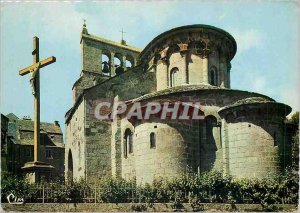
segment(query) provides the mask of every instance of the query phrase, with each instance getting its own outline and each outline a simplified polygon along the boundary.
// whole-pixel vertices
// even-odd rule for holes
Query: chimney
[[[60,127],[59,121],[54,121],[54,125]]]

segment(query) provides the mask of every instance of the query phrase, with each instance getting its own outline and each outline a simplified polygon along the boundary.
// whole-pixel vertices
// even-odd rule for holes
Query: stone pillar
[[[110,74],[111,78],[113,76],[115,76],[115,68],[114,65],[115,67],[114,61],[114,57],[115,53],[113,52],[111,52],[110,55]]]
[[[112,128],[111,147],[111,167],[112,175],[113,177],[118,178],[122,177],[122,159],[121,144],[122,146],[121,137],[122,137],[121,130],[121,120],[118,118],[116,118],[112,123]],[[114,102],[117,102],[119,99],[117,95],[115,98],[114,96]]]
[[[123,70],[126,71],[127,70],[126,63],[126,56],[122,55],[121,61],[122,59],[121,63],[123,63]]]
[[[188,78],[187,74],[188,76],[187,71],[187,62],[186,57],[187,59],[187,55],[185,52],[182,56],[183,58],[182,62],[184,63],[183,68],[184,66],[184,70],[185,72],[182,80],[183,84],[188,84]]]
[[[157,91],[158,91],[168,88],[168,74],[167,65],[164,63],[160,61],[159,62],[156,66],[157,85]]]
[[[191,58],[191,54],[190,51],[188,51],[185,53],[185,57],[186,69],[186,84],[189,84],[190,80],[190,76],[188,75],[190,75],[189,70],[189,62]]]
[[[99,73],[102,74],[102,50],[99,50],[99,56],[100,54],[99,61],[100,66],[99,69]]]
[[[203,83],[209,84],[207,83],[209,83],[208,78],[208,55],[206,55],[204,56],[202,62],[203,60],[203,73],[202,71],[203,75]]]
[[[227,87],[230,88],[230,76],[231,64],[228,60],[227,65],[227,70],[226,68],[227,72]]]
[[[227,124],[225,120],[226,119],[222,119],[221,138],[222,136],[221,142],[222,140],[223,157],[223,175],[230,175],[229,166],[229,148],[228,133],[228,129]]]
[[[170,78],[169,67],[168,63],[164,63],[165,67],[166,78],[167,80],[166,84],[166,88],[169,88],[170,86]]]
[[[221,76],[220,83],[220,87],[224,88],[225,87],[226,67],[226,60],[222,58],[220,58],[219,65],[219,72]]]

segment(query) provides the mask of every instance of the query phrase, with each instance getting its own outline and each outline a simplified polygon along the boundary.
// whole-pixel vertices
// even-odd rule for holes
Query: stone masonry
[[[277,173],[290,164],[290,142],[286,136],[284,119],[291,111],[290,107],[264,95],[230,88],[230,76],[231,62],[237,50],[236,42],[230,34],[220,29],[206,25],[193,25],[179,27],[160,34],[149,43],[143,50],[127,45],[124,40],[120,43],[88,34],[85,23],[81,35],[81,54],[82,64],[80,77],[73,86],[73,106],[66,114],[66,130],[65,173],[67,178],[76,179],[82,178],[91,183],[107,176],[129,179],[135,179],[139,183],[150,183],[155,179],[163,177],[173,177],[187,172],[198,173],[215,170],[241,178],[261,178],[270,173]],[[200,113],[204,116],[203,120],[160,119],[156,115],[147,120],[128,120],[125,115],[119,115],[115,120],[98,120],[95,115],[96,105],[105,102],[124,101],[129,105],[139,102],[144,106],[151,102],[201,101]],[[116,67],[113,58],[117,57],[122,62]],[[107,55],[108,62],[103,63],[101,55]],[[126,60],[130,61],[131,67],[126,67]],[[109,114],[112,109],[107,109]]]

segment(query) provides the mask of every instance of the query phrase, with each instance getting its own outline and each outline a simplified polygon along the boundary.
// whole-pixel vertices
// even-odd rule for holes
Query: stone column
[[[110,74],[111,78],[113,76],[115,76],[114,57],[115,53],[113,52],[111,52],[110,55]]]
[[[190,80],[189,71],[189,63],[191,56],[191,55],[190,51],[187,51],[185,55],[185,61],[186,65],[185,63],[186,67],[186,84],[189,84]]]
[[[100,54],[99,62],[100,66],[99,69],[99,73],[102,74],[102,50],[99,50],[99,56]]]
[[[230,76],[231,64],[228,60],[227,65],[227,70],[226,68],[227,73],[226,71],[227,74],[227,87],[230,88]]]
[[[222,128],[223,126],[221,133],[221,138],[223,154],[223,174],[226,175],[230,175],[229,166],[229,148],[228,133],[228,129],[227,124],[225,120],[226,119],[222,119]]]
[[[226,67],[226,60],[224,58],[220,58],[219,63],[219,72],[221,76],[220,82],[220,86],[223,88],[225,87],[225,83]]]
[[[121,61],[122,60],[124,72],[125,71],[127,70],[126,63],[126,56],[122,55]]]
[[[203,73],[202,71],[203,75],[203,83],[209,84],[207,83],[209,83],[208,78],[208,70],[209,72],[208,67],[208,55],[206,55],[204,56],[202,62],[203,60]]]
[[[165,67],[166,79],[167,79],[166,84],[166,88],[169,88],[170,86],[170,77],[169,68],[169,64],[167,61],[163,63]]]
[[[182,55],[183,58],[182,61],[184,64],[183,63],[184,71],[185,71],[184,74],[182,81],[183,84],[188,84],[188,78],[187,74],[188,76],[187,71],[187,55],[188,54],[184,53]]]

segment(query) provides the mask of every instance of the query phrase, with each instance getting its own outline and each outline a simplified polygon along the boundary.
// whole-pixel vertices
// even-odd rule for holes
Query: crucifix
[[[56,62],[56,58],[53,56],[45,59],[41,61],[39,59],[39,38],[34,36],[33,41],[33,53],[32,51],[33,59],[33,64],[19,71],[19,75],[23,76],[27,74],[31,74],[30,81],[32,88],[32,93],[34,97],[34,162],[40,161],[40,155],[39,151],[40,141],[40,85],[39,70],[44,67],[55,62]]]

